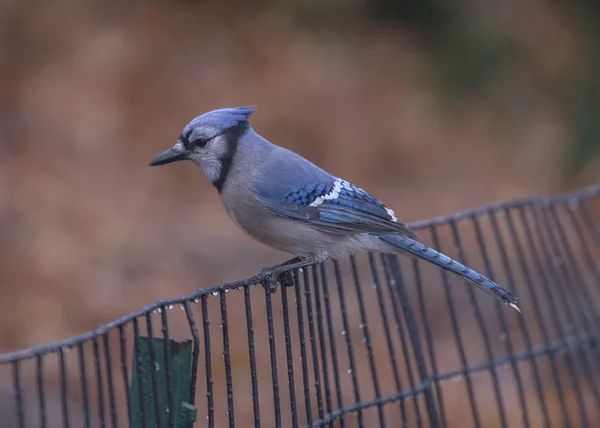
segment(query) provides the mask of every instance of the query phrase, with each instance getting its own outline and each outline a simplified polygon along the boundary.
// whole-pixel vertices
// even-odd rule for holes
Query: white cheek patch
[[[220,177],[222,167],[221,162],[215,159],[209,159],[211,160],[206,160],[199,165],[204,172],[207,178],[211,182],[215,182]]]
[[[337,179],[334,183],[333,189],[330,192],[325,195],[317,197],[309,206],[314,207],[321,205],[324,201],[328,200],[332,200],[338,198],[339,194],[342,189],[342,181]]]

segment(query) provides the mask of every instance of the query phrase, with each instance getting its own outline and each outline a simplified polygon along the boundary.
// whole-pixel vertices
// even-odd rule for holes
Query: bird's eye
[[[193,144],[197,146],[198,147],[202,148],[206,146],[208,142],[208,139],[205,139],[199,138],[195,140]]]

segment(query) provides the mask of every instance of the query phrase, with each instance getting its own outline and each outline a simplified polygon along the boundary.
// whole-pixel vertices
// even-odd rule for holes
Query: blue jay
[[[477,285],[505,303],[519,310],[516,297],[487,278],[445,255],[417,241],[417,236],[405,225],[398,221],[394,212],[367,192],[344,180],[330,174],[294,152],[271,143],[254,131],[247,118],[256,111],[252,106],[214,110],[198,116],[185,126],[175,145],[152,160],[150,166],[162,165],[183,160],[190,160],[198,166],[217,190],[230,217],[239,228],[262,243],[298,256],[285,263],[271,268],[271,272],[278,274],[288,269],[302,267],[331,258],[337,259],[360,251],[374,251],[386,253],[402,253],[423,259],[455,274]]]

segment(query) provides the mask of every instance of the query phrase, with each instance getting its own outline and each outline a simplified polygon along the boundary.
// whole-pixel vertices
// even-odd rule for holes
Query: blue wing
[[[394,212],[367,192],[346,181],[333,176],[295,153],[278,146],[265,161],[262,168],[265,173],[257,182],[255,189],[258,198],[267,209],[279,216],[306,222],[328,233],[346,234],[351,233],[398,234],[417,239],[416,235],[405,225],[397,221]]]
[[[418,237],[405,225],[398,222],[393,211],[365,191],[344,180],[329,176],[321,182],[298,187],[289,186],[284,190],[279,188],[278,195],[258,194],[268,209],[280,216],[307,222],[329,233],[342,233],[400,234],[414,239]]]

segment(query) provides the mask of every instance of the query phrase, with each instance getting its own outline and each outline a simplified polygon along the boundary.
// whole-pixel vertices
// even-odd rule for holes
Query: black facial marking
[[[186,151],[190,151],[197,147],[204,148],[210,140],[215,137],[209,138],[205,138],[199,137],[192,141],[189,140],[193,131],[192,128],[186,132],[180,135],[180,139]]]
[[[227,150],[220,160],[221,162],[221,169],[220,174],[217,180],[212,183],[220,193],[221,192],[230,171],[233,161],[234,156],[237,150],[238,145],[238,141],[249,125],[245,122],[243,122],[238,125],[229,129],[223,134],[227,142]]]
[[[181,134],[180,137],[181,142],[182,142],[185,149],[188,150],[191,148],[191,144],[189,140],[189,138],[193,130],[191,129],[186,132]]]

